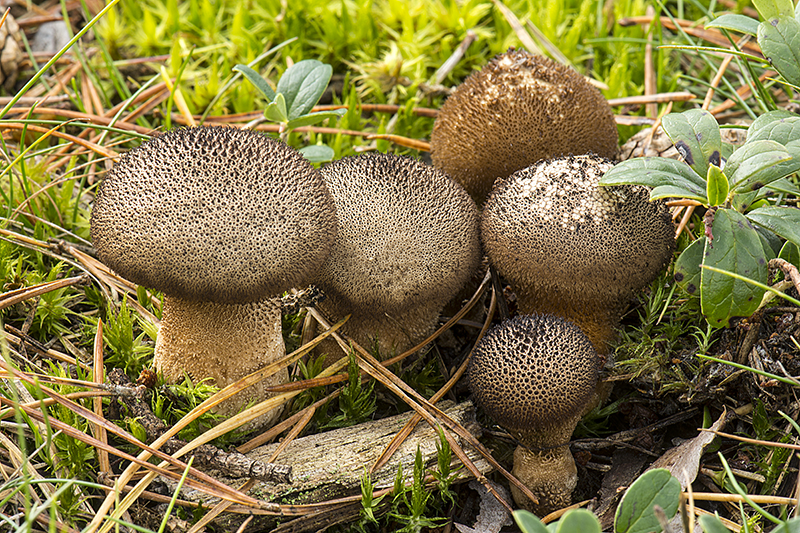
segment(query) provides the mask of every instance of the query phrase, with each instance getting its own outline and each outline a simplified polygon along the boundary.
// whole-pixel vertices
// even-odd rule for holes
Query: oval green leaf
[[[753,0],[753,4],[760,16],[764,19],[768,19],[772,17],[783,15],[791,15],[794,10],[794,7],[791,0]]]
[[[734,14],[723,14],[704,26],[706,29],[711,28],[718,28],[736,31],[742,33],[756,36],[759,22],[752,18],[744,15]]]
[[[699,297],[700,284],[701,278],[701,270],[700,266],[705,248],[705,237],[701,237],[689,245],[680,255],[676,261],[674,268],[674,278],[679,287],[690,296],[695,297]]]
[[[793,157],[782,144],[770,140],[756,140],[745,144],[734,152],[726,164],[725,171],[730,180],[732,190],[743,193],[756,190],[787,175],[782,167],[775,167],[780,163],[789,162]]]
[[[765,206],[747,213],[747,218],[762,227],[799,246],[800,246],[800,209],[794,207],[782,206]]]
[[[654,187],[669,185],[690,190],[704,197],[706,186],[704,178],[699,175],[690,167],[684,163],[673,159],[653,157],[647,158],[636,158],[624,161],[616,165],[601,177],[599,184],[606,186],[628,184]]]
[[[335,109],[337,110],[323,111],[302,115],[289,121],[286,127],[290,129],[316,124],[330,118],[338,118],[346,114],[347,110],[345,109]]]
[[[616,512],[614,526],[614,533],[649,533],[662,531],[659,523],[653,512],[653,505],[660,505],[669,520],[676,514],[678,508],[681,489],[680,482],[665,469],[653,469],[640,476],[627,490]]]
[[[701,515],[698,520],[699,523],[704,533],[730,533],[730,531],[728,530],[717,516],[707,515]]]
[[[785,146],[787,144],[800,138],[800,116],[783,110],[772,111],[757,118],[748,129],[747,140],[749,142],[757,140],[771,140]]]
[[[718,166],[711,164],[708,166],[707,185],[707,197],[709,206],[717,206],[722,205],[726,202],[729,190],[729,186],[727,178]]]
[[[299,149],[300,154],[304,156],[310,163],[322,163],[331,161],[334,158],[335,154],[334,150],[328,146],[324,145],[310,145]]]
[[[513,513],[513,517],[518,526],[523,533],[548,533],[546,528],[537,517],[530,512],[525,510],[515,510]]]
[[[267,100],[268,102],[272,102],[275,97],[275,93],[264,78],[249,66],[242,64],[237,64],[233,69],[234,71],[239,72],[258,89]]]
[[[289,121],[303,115],[308,114],[317,103],[327,87],[332,75],[332,67],[317,60],[304,60],[296,63],[287,69],[277,84],[277,92],[283,93],[286,99]]]
[[[282,93],[278,93],[270,104],[269,103],[264,112],[265,117],[271,121],[280,123],[288,121],[288,118],[285,99]]]
[[[566,512],[558,522],[555,533],[602,533],[600,522],[593,513],[586,509],[575,509]]]
[[[765,17],[765,21],[758,25],[758,42],[765,57],[780,74],[791,84],[800,86],[800,23],[790,14],[783,14],[778,16]]]
[[[733,209],[718,209],[715,214],[712,229],[713,240],[706,240],[703,264],[736,274],[766,284],[768,274],[767,263],[760,237],[750,222],[742,215]],[[702,312],[710,324],[715,327],[729,326],[731,318],[751,316],[760,304],[764,289],[722,273],[704,269],[701,273],[700,291]]]
[[[792,242],[788,241],[785,242],[778,255],[778,258],[782,259],[792,264],[797,267],[800,267],[800,247]]]
[[[700,176],[706,176],[709,164],[721,166],[721,136],[718,124],[712,114],[706,110],[692,109],[682,113],[671,113],[662,117],[662,127],[667,134],[686,163]]]

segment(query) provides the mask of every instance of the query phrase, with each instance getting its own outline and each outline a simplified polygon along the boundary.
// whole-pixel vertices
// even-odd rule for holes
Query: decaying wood
[[[194,466],[201,469],[214,468],[224,471],[231,475],[283,482],[289,481],[291,477],[291,468],[285,465],[278,465],[264,461],[254,460],[238,452],[228,452],[207,444],[194,449]],[[145,430],[149,441],[153,441],[162,435],[167,429],[163,421],[153,414],[144,398],[145,388],[140,386],[132,386],[128,378],[121,369],[114,369],[109,374],[108,378],[111,383],[120,387],[127,386],[131,393],[117,397],[118,401],[124,404]],[[181,439],[171,438],[160,447],[165,453],[172,454],[184,447],[187,443]]]
[[[402,429],[413,413],[400,415],[297,439],[292,442],[275,462],[292,467],[292,483],[257,482],[249,492],[252,496],[278,503],[297,505],[321,503],[340,498],[361,495],[361,478],[398,431]],[[418,447],[427,470],[436,469],[438,433],[427,424],[420,424],[413,432],[385,466],[372,474],[371,479],[376,490],[392,487],[401,463],[406,483],[410,483]],[[444,411],[477,438],[481,433],[481,428],[475,420],[474,406],[469,402],[454,405],[450,402],[442,403],[450,406]],[[218,518],[215,523],[224,530],[234,531],[243,520],[243,516],[230,513]],[[279,444],[275,443],[257,448],[247,454],[249,458],[258,461],[267,461]],[[199,491],[183,488],[182,498],[212,506],[215,502]],[[476,451],[466,448],[467,455],[483,474],[492,468]],[[208,474],[231,486],[240,486],[243,480],[211,470]],[[275,517],[258,516],[248,526],[248,530],[258,530],[271,524]],[[472,478],[466,469],[459,470],[460,482]],[[453,453],[453,468],[460,466]],[[165,480],[168,486],[174,489],[174,482]]]

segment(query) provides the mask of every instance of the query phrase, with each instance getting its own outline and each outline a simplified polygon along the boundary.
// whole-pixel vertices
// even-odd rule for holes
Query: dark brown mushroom
[[[444,103],[437,116],[431,136],[431,155],[434,166],[443,170],[462,185],[479,205],[483,204],[497,178],[503,178],[540,160],[564,155],[593,153],[610,158],[616,157],[618,134],[611,109],[601,93],[574,70],[544,57],[513,49],[496,56],[488,65],[465,80]]]

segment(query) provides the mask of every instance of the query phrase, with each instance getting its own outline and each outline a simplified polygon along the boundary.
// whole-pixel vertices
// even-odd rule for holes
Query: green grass
[[[41,423],[23,410],[8,407],[47,398],[92,390],[90,372],[98,323],[102,319],[105,372],[120,368],[134,380],[151,363],[161,304],[160,295],[114,282],[91,261],[89,221],[95,188],[111,164],[108,150],[121,154],[145,140],[150,132],[183,123],[174,94],[148,92],[162,81],[160,67],[174,77],[192,115],[214,117],[263,111],[266,103],[255,88],[231,69],[263,57],[252,67],[273,83],[291,64],[307,58],[330,63],[343,88],[331,96],[331,103],[348,105],[347,114],[320,126],[365,133],[389,133],[418,140],[428,140],[434,119],[416,114],[414,107],[439,108],[444,96],[427,90],[436,83],[436,73],[471,31],[478,37],[441,83],[452,88],[507,47],[522,45],[496,4],[481,0],[313,0],[252,2],[152,0],[119,2],[93,27],[94,36],[49,69],[47,77],[26,66],[13,96],[38,95],[54,86],[52,76],[79,62],[82,66],[59,93],[70,96],[63,107],[82,114],[78,119],[53,111],[6,112],[0,121],[2,161],[0,165],[0,294],[85,273],[88,282],[53,290],[0,309],[0,323],[31,338],[24,346],[0,337],[3,360],[11,369],[41,375],[38,382],[2,381],[3,417],[0,465],[6,475],[0,491],[0,527],[18,531],[55,531],[63,524],[79,530],[87,525],[106,493],[95,483],[101,467],[99,449],[46,423],[57,419],[88,435],[95,432],[94,424],[62,403],[39,407],[46,419]],[[719,365],[696,358],[694,354],[725,355],[742,331],[708,331],[694,301],[672,290],[671,274],[665,273],[632,307],[619,334],[616,375],[631,376],[630,394],[635,398],[682,407],[696,397],[716,409],[742,398],[716,394],[707,379],[719,386]],[[644,94],[645,43],[693,46],[701,42],[659,25],[620,27],[618,19],[644,15],[651,1],[516,0],[505,3],[522,21],[532,20],[548,42],[555,44],[576,69],[604,85],[607,99]],[[435,527],[462,505],[465,491],[449,485],[447,469],[426,482],[421,466],[413,464],[414,483],[373,506],[382,527],[412,520],[421,527]],[[316,411],[306,433],[408,410],[408,406],[383,384],[357,379],[352,366],[343,393]],[[702,98],[721,60],[713,54],[656,47],[652,56],[658,92],[689,90]],[[372,149],[424,157],[420,151],[344,132],[293,132],[287,138],[295,148],[323,142],[333,148],[337,158]],[[176,424],[214,391],[205,384],[186,382],[168,387],[160,383],[150,407],[170,425]],[[405,362],[391,369],[428,398],[448,380],[451,364],[436,347],[414,363]],[[762,447],[746,451],[767,481],[753,490],[770,493],[785,491],[790,477],[787,454]],[[782,401],[759,404],[752,418],[741,423],[761,439],[788,440],[792,430],[775,430]],[[738,58],[727,72],[711,107],[720,103],[748,80],[747,68]],[[674,17],[708,21],[708,3],[677,0],[664,6]],[[612,409],[591,425],[593,435],[625,430],[626,418]],[[294,400],[293,414],[334,392],[341,384],[310,388]],[[285,317],[284,330],[289,351],[299,346],[303,315]],[[761,113],[760,101],[749,97],[727,112],[735,118]],[[321,361],[299,361],[296,379],[313,379],[324,369]],[[209,426],[214,415],[204,415],[180,435],[191,440]],[[373,104],[396,104],[395,113],[361,111]],[[117,422],[136,436],[144,432],[134,419]],[[111,435],[110,443],[136,456],[140,451]],[[79,366],[42,356],[49,350],[83,364]],[[772,98],[786,99],[787,89],[768,85]],[[378,530],[372,519],[363,518],[357,527],[367,531]],[[760,391],[753,376],[748,374],[746,392]],[[778,396],[796,394],[798,388],[783,384]],[[622,141],[640,128],[621,126]],[[456,386],[451,396],[466,399],[467,391]],[[643,115],[643,107],[625,108],[628,115]],[[74,400],[91,411],[92,397]],[[696,106],[696,102],[674,104],[673,111]],[[226,447],[234,441],[229,434],[216,442]],[[112,124],[91,121],[103,112]],[[458,333],[474,339],[475,331],[465,328]],[[738,451],[730,444],[725,456],[734,457]],[[128,113],[146,106],[134,119]],[[73,8],[72,21],[84,11]],[[274,54],[263,53],[285,42]]]

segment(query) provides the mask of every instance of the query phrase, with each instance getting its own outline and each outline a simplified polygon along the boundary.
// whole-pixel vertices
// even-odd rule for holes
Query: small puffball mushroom
[[[551,313],[574,321],[592,341],[599,354],[606,355],[616,327],[629,297],[650,283],[669,262],[675,245],[674,230],[667,208],[662,201],[650,202],[648,191],[640,187],[599,187],[598,180],[614,164],[596,155],[564,157],[540,162],[499,181],[487,202],[482,215],[482,239],[490,261],[517,293],[520,313]]]
[[[520,443],[514,454],[513,474],[538,498],[536,505],[512,485],[512,494],[517,504],[540,516],[571,504],[571,496],[577,482],[577,468],[567,445],[585,406],[593,395],[598,377],[599,358],[588,338],[571,322],[552,315],[519,315],[490,329],[475,349],[466,375],[475,401],[492,419],[512,434]]]
[[[486,66],[466,79],[443,104],[436,118],[430,140],[433,165],[442,169],[462,185],[479,205],[484,203],[497,177],[503,178],[540,160],[564,155],[593,153],[610,158],[616,158],[618,135],[612,111],[601,93],[574,70],[544,57],[513,49],[498,55]]]
[[[442,172],[416,160],[387,154],[375,153],[341,159],[323,167],[321,173],[335,203],[339,232],[331,253],[315,281],[327,297],[318,307],[332,318],[352,314],[343,331],[369,350],[376,339],[382,356],[404,351],[423,340],[435,329],[441,309],[473,275],[481,259],[478,210],[468,194]]]
[[[333,203],[318,172],[293,148],[252,131],[217,126],[175,130],[155,138],[122,156],[97,192],[91,219],[92,242],[103,262],[126,279],[165,293],[162,324],[156,344],[154,365],[173,382],[187,373],[194,380],[210,378],[220,389],[284,356],[279,296],[290,288],[305,284],[327,256],[337,231]],[[262,388],[288,381],[286,369],[219,405],[220,414],[234,414],[249,402],[267,398]],[[249,427],[267,426],[280,412],[272,412]]]

